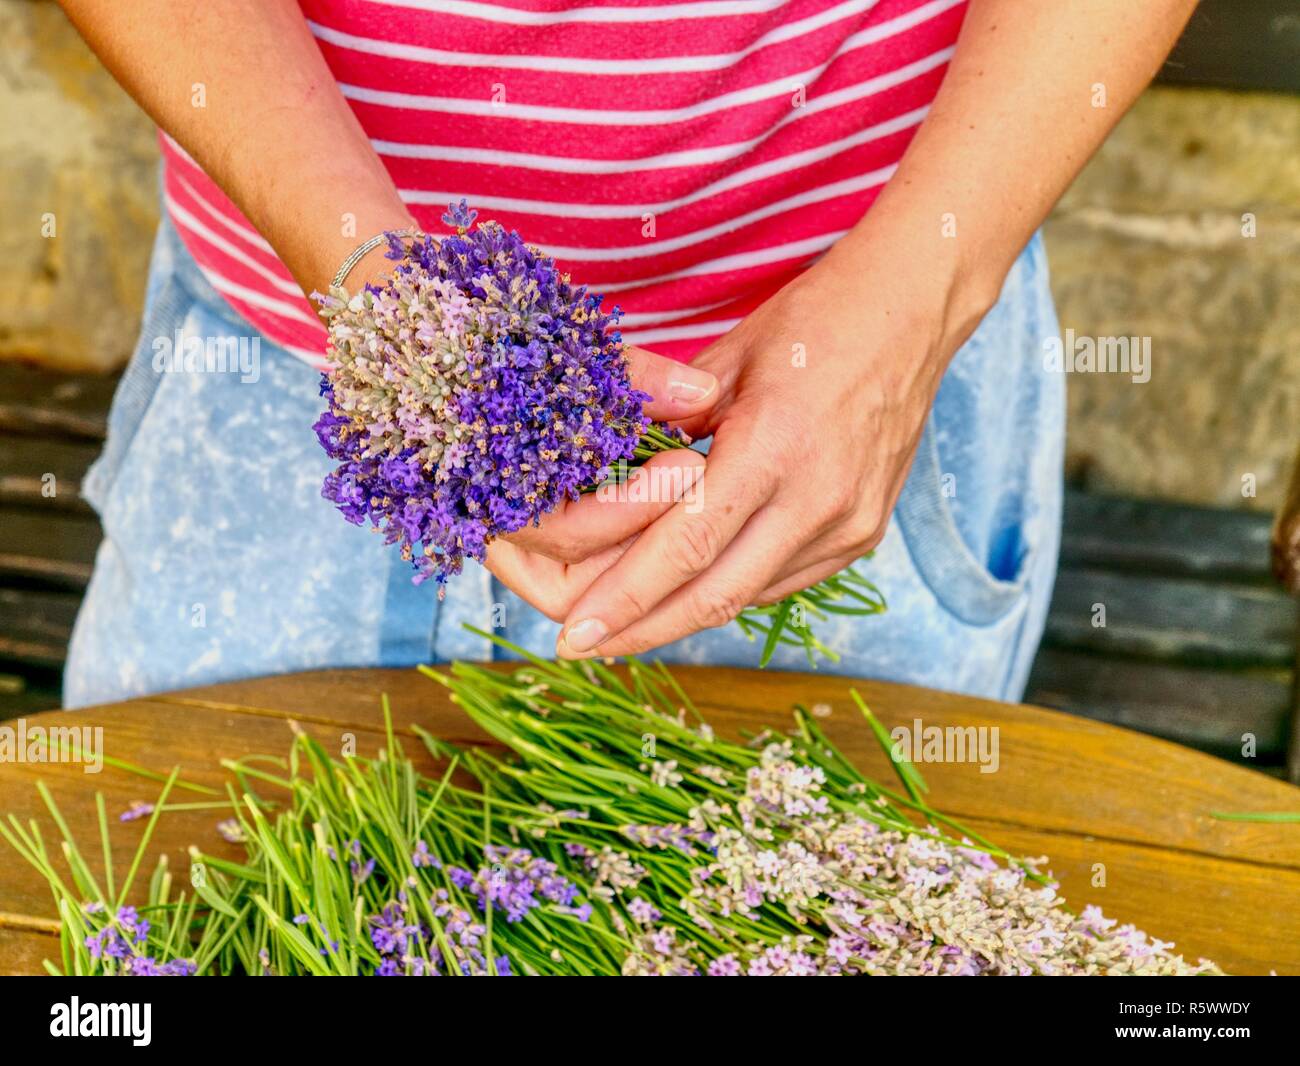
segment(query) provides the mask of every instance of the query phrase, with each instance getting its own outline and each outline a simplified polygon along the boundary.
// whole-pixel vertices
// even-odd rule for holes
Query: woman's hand
[[[879,543],[908,471],[946,363],[988,308],[989,299],[954,298],[960,286],[931,266],[907,267],[847,237],[816,265],[784,288],[696,360],[694,366],[714,372],[722,382],[721,398],[706,415],[683,422],[688,432],[714,434],[706,472],[696,487],[696,508],[675,507],[584,578],[595,581],[570,609],[557,651],[563,657],[634,654],[705,628],[726,625],[746,606],[778,601],[844,569]]]
[[[721,377],[722,395],[705,423],[686,429],[715,434],[695,514],[676,506],[651,525],[589,589],[570,611],[556,651],[564,657],[637,652],[728,621],[750,603],[776,600],[842,569],[881,539],[946,364],[992,304],[1015,258],[1079,169],[1157,69],[1195,5],[1193,0],[1153,0],[1139,6],[1110,0],[1073,4],[1025,4],[1011,0],[972,0],[942,86],[896,171],[865,217],[816,264],[695,361]]]

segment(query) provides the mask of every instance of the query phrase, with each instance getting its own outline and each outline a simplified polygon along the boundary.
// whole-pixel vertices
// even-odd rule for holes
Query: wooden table
[[[854,682],[886,725],[998,726],[1000,766],[984,775],[975,763],[922,765],[934,804],[1015,853],[1047,856],[1074,908],[1096,902],[1110,915],[1177,944],[1184,955],[1211,957],[1232,974],[1300,973],[1300,825],[1218,821],[1209,811],[1300,810],[1300,789],[1178,746],[1104,724],[1031,707],[1001,704],[879,682]],[[218,759],[287,750],[290,717],[334,747],[350,732],[365,755],[380,744],[380,693],[390,694],[397,729],[408,736],[413,722],[458,743],[481,743],[486,739],[435,684],[410,670],[336,670],[231,683],[56,716],[58,725],[102,724],[107,755],[164,771],[179,763],[189,780],[218,785],[226,778]],[[842,678],[698,667],[674,671],[710,721],[724,734],[765,725],[785,727],[792,703],[829,705],[826,729],[849,757],[880,780],[890,775],[886,761],[847,698],[850,682]],[[157,795],[153,783],[110,767],[90,776],[77,765],[0,764],[0,814],[38,818],[48,841],[58,838],[34,788],[44,778],[88,855],[96,854],[93,793],[102,790],[112,813]],[[0,973],[33,973],[58,952],[51,899],[43,880],[0,841]],[[159,821],[154,846],[182,870],[190,842],[214,854],[237,853],[215,834],[216,812],[171,812]],[[128,863],[144,823],[115,824],[115,865]],[[56,714],[32,715],[27,724],[53,724]],[[412,740],[408,753],[424,751]]]

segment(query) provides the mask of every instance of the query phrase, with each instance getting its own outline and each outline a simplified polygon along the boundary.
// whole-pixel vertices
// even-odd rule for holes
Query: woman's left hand
[[[689,507],[678,504],[652,524],[596,579],[568,612],[556,653],[564,658],[634,654],[731,621],[747,606],[778,601],[846,568],[878,544],[902,488],[946,363],[988,308],[985,300],[963,309],[941,267],[892,268],[847,238],[693,361],[720,378],[721,397],[705,417],[682,425],[695,436],[713,435],[705,470]]]

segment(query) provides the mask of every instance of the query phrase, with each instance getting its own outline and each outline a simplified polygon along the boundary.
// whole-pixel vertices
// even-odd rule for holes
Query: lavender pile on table
[[[529,837],[534,853],[549,848],[559,868],[594,906],[587,928],[606,926],[619,941],[618,971],[625,975],[773,976],[854,975],[1184,975],[1221,972],[1214,963],[1180,957],[1172,944],[1104,916],[1094,905],[1072,913],[1045,869],[1046,860],[1014,857],[929,805],[919,769],[894,755],[891,738],[855,691],[849,701],[890,758],[903,789],[899,793],[865,776],[839,750],[817,716],[797,707],[789,737],[768,729],[741,743],[719,737],[667,671],[632,660],[626,679],[595,663],[552,663],[527,655],[528,664],[509,676],[459,663],[449,676],[432,671],[485,733],[513,749],[518,761],[512,766],[475,766],[494,804],[515,812],[510,830]]]
[[[391,234],[389,256],[397,262],[390,276],[352,296],[341,288],[318,298],[328,323],[330,368],[320,388],[329,405],[315,425],[319,441],[338,466],[325,479],[323,492],[353,524],[369,523],[413,563],[417,582],[433,576],[441,586],[469,558],[482,561],[490,540],[533,524],[560,503],[603,481],[619,461],[631,459],[649,423],[641,408],[647,396],[631,387],[616,324],[618,311],[601,311],[601,298],[573,285],[551,260],[493,221],[472,228],[476,214],[462,200],[442,217],[457,232],[439,239],[426,235],[408,247]]]
[[[901,792],[865,775],[837,747],[818,716],[796,707],[789,735],[767,728],[743,740],[720,738],[665,669],[632,661],[623,676],[597,662],[547,662],[493,637],[528,661],[509,674],[461,662],[448,675],[428,670],[494,746],[458,746],[411,725],[434,761],[431,776],[406,755],[386,714],[386,744],[374,758],[334,754],[300,728],[287,760],[254,754],[226,763],[236,778],[228,803],[167,804],[176,770],[160,792],[124,880],[107,864],[97,878],[66,832],[60,849],[69,873],[54,869],[50,849],[15,818],[0,823],[0,835],[48,879],[58,905],[62,967],[47,960],[48,972],[93,975],[507,976],[512,975],[1180,975],[1221,973],[1212,962],[1185,960],[1172,944],[1107,918],[1094,905],[1072,913],[1038,859],[1017,858],[930,805],[921,772],[894,752],[890,736],[854,690],[848,694],[895,769]],[[125,902],[144,894],[132,882],[161,811],[230,806],[243,856],[191,850],[190,876],[174,882],[162,857],[138,910]],[[97,803],[104,855],[113,851],[102,797]],[[62,829],[67,823],[47,794],[51,816]]]

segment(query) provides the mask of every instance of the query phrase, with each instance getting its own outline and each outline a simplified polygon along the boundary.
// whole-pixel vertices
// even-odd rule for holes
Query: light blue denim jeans
[[[64,705],[74,707],[233,679],[326,667],[399,666],[447,659],[503,657],[499,650],[461,627],[504,621],[503,635],[537,654],[551,657],[558,628],[471,563],[439,602],[433,585],[413,586],[410,568],[370,530],[348,524],[319,493],[328,463],[311,430],[321,406],[317,372],[262,337],[255,373],[171,370],[163,355],[176,337],[249,342],[257,335],[208,284],[166,222],[156,240],[141,338],[112,405],[106,447],[83,486],[102,519],[105,535],[73,635],[65,676]],[[1041,239],[1035,237],[1015,263],[996,306],[954,360],[944,380],[908,480],[879,551],[861,568],[881,587],[890,609],[879,617],[834,619],[817,631],[843,657],[820,669],[1006,699],[1019,698],[1044,624],[1057,559],[1062,488],[1065,379],[1044,369],[1044,339],[1058,334]],[[732,626],[702,632],[655,653],[666,661],[755,666],[759,649]],[[808,669],[801,649],[782,647],[770,669]]]

